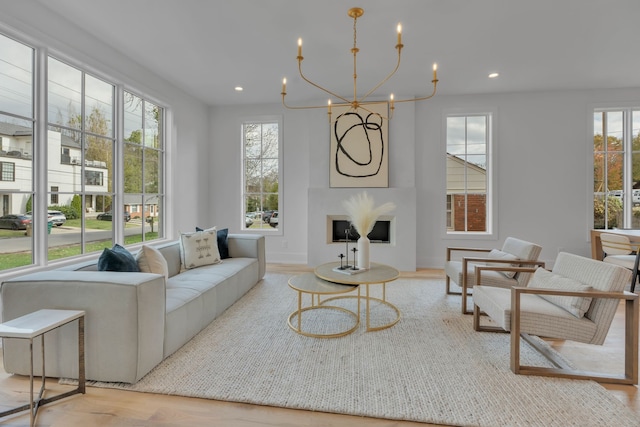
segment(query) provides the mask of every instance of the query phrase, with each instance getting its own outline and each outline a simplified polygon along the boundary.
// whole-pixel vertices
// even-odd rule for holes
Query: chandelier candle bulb
[[[433,80],[436,81],[437,79],[437,63],[434,63],[433,66]]]
[[[282,85],[282,93],[283,95],[286,94],[286,78],[283,78]]]
[[[402,31],[402,27],[401,24],[398,24],[397,27],[397,43],[399,47],[402,43],[401,42]]]
[[[298,58],[301,58],[302,56],[302,40],[300,37],[298,40]]]

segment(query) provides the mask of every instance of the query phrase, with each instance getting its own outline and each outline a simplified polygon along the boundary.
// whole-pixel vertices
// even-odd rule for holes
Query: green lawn
[[[0,271],[32,264],[32,252],[22,252],[16,253],[3,254],[0,264]],[[48,259],[53,260],[80,255],[81,253],[81,248],[80,244],[57,247],[53,247],[48,250]],[[90,253],[99,252],[106,248],[112,247],[112,242],[109,238],[108,240],[87,243],[85,246],[85,253]],[[111,229],[111,222],[106,221],[88,220],[86,223],[87,228],[107,230]],[[0,230],[0,238],[25,237],[25,230],[14,231],[10,230]],[[131,235],[125,237],[125,245],[129,245],[142,242],[142,234]],[[158,232],[147,232],[145,235],[145,241],[154,240],[158,238]],[[80,220],[69,220],[64,226],[80,226]],[[127,226],[135,227],[135,224],[127,224]]]

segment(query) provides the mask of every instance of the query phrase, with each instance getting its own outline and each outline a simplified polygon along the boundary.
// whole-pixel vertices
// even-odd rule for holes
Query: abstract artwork
[[[365,105],[354,111],[349,104],[332,105],[332,115],[335,119],[331,124],[330,187],[334,188],[345,187],[388,187],[388,119],[388,102],[379,102]]]

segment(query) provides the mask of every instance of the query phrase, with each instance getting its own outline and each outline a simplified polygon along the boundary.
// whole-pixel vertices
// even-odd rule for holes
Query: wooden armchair
[[[476,284],[473,295],[474,309],[474,330],[479,331],[511,331],[511,370],[517,374],[562,377],[576,379],[589,379],[601,382],[627,384],[638,384],[638,334],[639,310],[638,295],[623,291],[631,276],[630,271],[621,267],[567,253],[559,253],[552,272],[542,269],[536,269],[528,287],[498,288],[481,285],[483,272],[496,267],[478,266],[476,270]],[[625,301],[625,338],[624,375],[614,375],[582,371],[573,369],[537,341],[532,339],[531,335],[602,345],[621,299]],[[554,364],[555,368],[520,365],[520,336]],[[480,320],[481,313],[488,315],[498,326],[482,326]]]
[[[473,312],[467,309],[468,305],[467,298],[470,294],[467,290],[473,287],[476,282],[475,269],[476,265],[491,265],[496,267],[486,271],[483,277],[482,285],[508,288],[515,286],[526,286],[531,275],[531,270],[514,270],[510,267],[529,266],[527,267],[545,266],[544,262],[538,261],[541,250],[539,245],[512,237],[507,237],[501,249],[451,247],[447,248],[445,267],[446,279],[446,293],[450,295],[462,295],[461,310],[463,314],[469,314]],[[455,252],[466,253],[477,253],[481,255],[473,257],[463,255],[461,259],[452,259]],[[461,292],[451,291],[450,280],[462,288]]]

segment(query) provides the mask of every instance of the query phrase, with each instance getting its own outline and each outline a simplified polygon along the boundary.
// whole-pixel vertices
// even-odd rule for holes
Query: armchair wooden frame
[[[450,278],[447,274],[445,282],[446,294],[451,295],[462,295],[461,308],[461,313],[470,315],[474,311],[468,309],[467,296],[469,296],[468,289],[468,263],[484,263],[489,262],[493,264],[503,264],[506,266],[482,266],[484,270],[488,270],[504,272],[531,272],[536,271],[532,267],[545,267],[545,261],[517,260],[493,259],[483,257],[462,257],[462,277],[461,292],[453,292],[450,288]],[[488,253],[492,250],[490,249],[472,248],[452,247],[448,247],[447,252],[446,260],[451,261],[451,252],[456,251],[481,252]],[[476,272],[476,284],[480,284],[478,281],[478,269],[480,265],[475,266]],[[528,268],[518,267],[513,267],[513,264],[532,266]]]
[[[638,369],[639,299],[638,295],[627,291],[619,292],[585,291],[568,291],[523,287],[511,287],[511,313],[510,342],[511,348],[510,367],[513,372],[517,374],[594,380],[598,382],[620,384],[638,384]],[[625,336],[624,375],[618,375],[574,369],[566,364],[562,359],[535,340],[528,334],[521,331],[521,316],[520,303],[522,294],[552,295],[565,296],[581,296],[595,298],[611,298],[625,301]],[[529,366],[520,364],[520,336],[555,366],[555,368]],[[479,331],[508,332],[499,327],[481,326],[480,321],[481,312],[478,306],[474,304],[474,330]],[[476,281],[479,285],[481,271],[495,268],[477,266],[476,271]],[[561,339],[563,337],[549,337]]]

